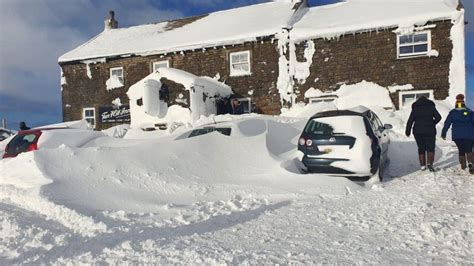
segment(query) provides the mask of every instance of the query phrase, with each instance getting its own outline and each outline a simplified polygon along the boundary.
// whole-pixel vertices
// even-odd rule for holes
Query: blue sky
[[[208,13],[214,11],[264,2],[267,0],[80,0],[0,0],[0,119],[6,118],[9,127],[15,129],[20,121],[26,121],[31,127],[58,122],[62,120],[61,108],[59,67],[57,61],[59,56],[83,43],[103,30],[103,22],[109,10],[115,10],[120,26],[128,26]],[[474,108],[474,0],[463,0],[466,10],[466,20],[470,22],[466,27],[466,60],[468,77],[469,105]],[[315,5],[331,3],[337,0],[310,0],[310,4]]]

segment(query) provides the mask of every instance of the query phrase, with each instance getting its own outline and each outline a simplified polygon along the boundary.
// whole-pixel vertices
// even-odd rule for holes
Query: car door
[[[384,126],[381,121],[375,113],[372,114],[374,124],[377,129],[378,134],[377,132],[379,138],[382,151],[382,154],[385,158],[388,151],[389,142],[390,142],[389,138],[388,131]]]

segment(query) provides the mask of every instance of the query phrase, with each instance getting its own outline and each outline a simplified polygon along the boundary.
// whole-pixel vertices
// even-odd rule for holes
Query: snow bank
[[[339,97],[335,101],[339,109],[349,109],[360,105],[368,107],[375,106],[379,106],[385,108],[393,108],[393,104],[387,89],[381,86],[371,82],[363,81],[356,84],[348,85],[344,84],[338,89],[333,93]]]
[[[452,26],[450,34],[450,38],[453,44],[452,54],[452,58],[450,63],[449,76],[449,80],[450,86],[449,95],[447,99],[452,102],[455,102],[456,94],[466,94],[466,84],[465,61],[465,57],[464,24],[464,10],[456,12],[452,14]]]
[[[294,142],[300,134],[302,125],[298,123],[298,128],[294,128],[292,123],[282,122],[269,118],[251,119],[233,121],[237,134],[233,138],[216,133],[175,141],[171,139],[137,141],[125,144],[128,140],[115,139],[116,145],[92,146],[84,148],[63,147],[59,149],[46,149],[24,155],[33,156],[42,176],[47,176],[51,184],[37,183],[51,201],[65,202],[70,207],[91,210],[122,210],[139,212],[146,211],[165,211],[164,206],[172,204],[191,204],[198,201],[214,201],[238,195],[262,195],[301,192],[309,190],[327,193],[346,194],[346,185],[354,191],[361,188],[344,178],[308,176],[290,172],[283,167],[274,166],[293,161],[296,151]],[[8,172],[22,171],[22,176],[31,176],[31,170],[0,162],[3,171]],[[10,161],[17,164],[26,163],[22,156]]]

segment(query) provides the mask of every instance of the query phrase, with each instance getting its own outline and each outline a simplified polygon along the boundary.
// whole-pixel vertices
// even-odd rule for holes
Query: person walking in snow
[[[430,100],[425,97],[421,97],[412,104],[412,109],[406,127],[406,136],[409,137],[412,131],[414,135],[418,148],[419,160],[422,171],[428,169],[433,172],[435,171],[433,166],[435,153],[436,125],[441,120],[441,116],[437,110],[433,101]]]
[[[452,140],[455,142],[459,152],[459,160],[462,170],[465,170],[468,165],[470,174],[474,174],[474,155],[472,151],[474,143],[474,112],[466,107],[463,94],[459,94],[456,97],[455,109],[451,110],[444,124],[441,135],[444,140],[446,139],[447,132],[450,127],[452,127]],[[468,164],[465,162],[467,158]]]

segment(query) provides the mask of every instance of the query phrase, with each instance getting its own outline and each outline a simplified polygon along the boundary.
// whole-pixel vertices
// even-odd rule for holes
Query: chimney
[[[118,23],[115,19],[114,15],[115,15],[113,10],[109,11],[109,16],[104,22],[104,30],[115,29],[118,27]]]

